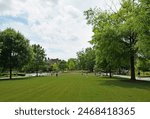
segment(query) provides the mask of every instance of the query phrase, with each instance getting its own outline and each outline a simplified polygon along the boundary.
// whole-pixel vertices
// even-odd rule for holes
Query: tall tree
[[[79,52],[77,52],[77,54],[78,60],[77,58],[78,61],[79,69],[84,70],[90,70],[88,71],[93,72],[94,67],[95,63],[95,50],[92,48],[86,48],[84,52],[83,50]]]
[[[137,9],[136,8],[137,6],[135,2],[131,0],[125,0],[127,1],[123,1],[121,9],[119,10],[117,15],[119,16],[117,17],[121,16],[120,25],[120,27],[119,27],[122,38],[122,42],[123,40],[127,45],[127,47],[126,47],[129,53],[130,64],[131,72],[131,80],[135,80],[135,64],[136,52],[137,50],[135,46],[138,40],[138,30],[137,32],[136,27],[137,27],[135,23],[137,21],[136,18],[137,13],[136,12]]]
[[[86,48],[85,53],[86,65],[86,69],[90,71],[91,72],[93,72],[95,64],[95,50],[92,48]]]
[[[3,69],[9,69],[10,73],[10,80],[12,77],[12,70],[15,69],[19,69],[26,65],[31,59],[31,49],[29,43],[29,41],[20,33],[15,31],[14,29],[9,28],[3,31],[2,32],[0,36],[0,42],[2,42],[1,52],[0,59],[0,64],[2,68],[3,66]]]
[[[60,61],[58,65],[60,70],[64,71],[67,67],[67,62],[65,60],[61,60],[63,61]]]
[[[68,69],[71,70],[75,70],[77,67],[77,59],[73,58],[69,58],[71,59],[68,59],[67,66],[68,64]]]
[[[138,58],[140,55],[144,55],[146,54],[145,49],[147,49],[147,53],[149,52],[150,54],[150,49],[148,45],[146,44],[149,44],[150,46],[150,39],[149,41],[150,35],[150,24],[148,24],[148,22],[150,18],[147,13],[149,11],[150,13],[150,7],[147,9],[145,5],[143,7],[143,3],[137,2],[139,1],[131,0],[125,0],[122,2],[122,6],[121,8],[118,12],[118,16],[121,16],[122,21],[120,23],[120,28],[119,28],[121,32],[122,38],[122,39],[126,44],[127,42],[127,47],[129,51],[130,58],[131,74],[131,78],[133,81],[136,80],[135,77],[135,63]]]
[[[138,17],[138,21],[140,24],[140,26],[138,25],[139,32],[141,33],[140,36],[140,40],[137,45],[138,45],[139,51],[138,49],[138,54],[142,60],[147,59],[145,60],[150,60],[150,39],[149,41],[150,37],[150,23],[149,25],[150,21],[150,1],[148,0],[140,0],[139,11],[139,15],[136,17]]]
[[[142,39],[145,38],[145,41],[149,42],[148,37],[147,35],[142,35],[148,32],[149,35],[149,24],[145,23],[145,22],[141,24],[140,19],[143,15],[147,18],[149,18],[149,17],[146,13],[147,10],[142,10],[146,7],[142,8],[141,6],[144,6],[139,3],[139,2],[132,0],[122,0],[121,4],[121,8],[115,13],[103,11],[96,9],[93,10],[91,9],[85,12],[85,14],[87,18],[88,23],[93,25],[93,30],[94,34],[92,42],[96,48],[99,55],[97,53],[98,60],[101,59],[105,61],[106,61],[109,66],[110,69],[118,64],[121,65],[123,61],[127,62],[124,59],[128,58],[130,62],[131,76],[131,78],[134,82],[135,78],[135,63],[137,57],[138,59],[138,52],[140,48],[139,46],[143,43]],[[146,24],[148,26],[146,30],[143,29]],[[141,52],[143,50],[142,46],[141,48]],[[148,48],[146,45],[143,46]],[[119,59],[123,59],[122,61]]]
[[[78,65],[78,69],[83,70],[87,69],[86,68],[86,62],[85,53],[82,49],[82,51],[77,52],[77,59]]]
[[[34,44],[33,46],[32,44],[33,54],[33,58],[31,66],[32,64],[32,68],[33,66],[36,72],[37,77],[38,75],[38,73],[41,67],[44,65],[45,61],[46,57],[45,59],[46,56],[44,48],[43,49],[41,45],[40,47],[39,43],[38,45]]]
[[[103,12],[98,10],[100,9],[91,10],[91,9],[87,11],[86,10],[85,14],[87,17],[88,23],[93,25],[93,29],[94,35],[93,35],[91,43],[93,44],[95,49],[96,49],[96,67],[100,69],[106,71],[104,72],[109,72],[111,78],[112,69],[121,68],[123,64],[123,62],[127,61],[126,58],[127,51],[125,49],[125,43],[119,39],[121,39],[120,33],[119,35],[118,32],[118,22],[115,14],[112,14],[108,12]],[[122,52],[124,52],[124,55],[122,55]]]

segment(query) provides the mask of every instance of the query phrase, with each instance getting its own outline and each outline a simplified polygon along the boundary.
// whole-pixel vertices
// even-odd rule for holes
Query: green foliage
[[[71,58],[69,60],[68,58],[67,66],[68,64],[68,68],[69,70],[73,70],[77,69],[77,59]]]
[[[59,67],[57,63],[54,63],[52,67],[53,67],[53,71],[59,72],[57,71],[59,71]]]
[[[9,69],[10,71],[10,79],[11,77],[11,73],[12,69],[19,69],[23,68],[23,66],[27,65],[31,59],[31,49],[29,43],[29,41],[20,33],[15,31],[14,29],[9,28],[1,32],[0,38],[0,42],[2,43],[1,47],[0,64],[0,65],[3,69],[3,71]]]
[[[138,24],[138,26],[141,34],[140,34],[139,38],[140,40],[137,45],[139,49],[138,54],[139,52],[140,57],[142,57],[146,59],[147,60],[149,60],[150,58],[150,39],[149,41],[150,37],[150,23],[149,25],[150,21],[150,1],[148,0],[140,0],[141,2],[140,6],[139,7],[139,13],[141,13],[137,16],[140,24],[140,28]]]
[[[82,51],[77,52],[77,55],[78,59],[77,57],[78,61],[78,68],[82,70],[85,70],[86,68],[86,62],[85,53],[82,49]]]
[[[32,45],[33,54],[33,58],[31,63],[30,66],[34,69],[32,70],[36,71],[38,77],[38,74],[39,70],[43,68],[43,65],[45,65],[46,56],[45,52],[43,47],[42,49],[42,45],[41,47],[38,43],[38,45],[34,44],[35,45]]]
[[[63,71],[66,70],[67,66],[67,62],[65,60],[61,60],[63,61],[60,61],[59,66],[58,64],[59,69]]]
[[[85,51],[85,53],[86,65],[85,65],[87,70],[90,70],[88,71],[93,72],[94,67],[95,63],[95,50],[91,48],[87,48]]]
[[[150,71],[150,60],[146,60],[141,58],[137,61],[137,66],[138,70],[140,70],[144,72],[146,71]]]
[[[127,67],[130,65],[131,73],[131,79],[135,81],[135,62],[139,56],[144,58],[148,58],[149,60],[150,52],[150,39],[149,41],[150,35],[150,21],[150,17],[149,12],[150,14],[150,8],[149,3],[144,1],[140,2],[129,0],[122,0],[121,4],[121,8],[115,13],[111,12],[103,11],[97,8],[88,10],[84,12],[86,16],[87,22],[87,23],[92,25],[94,34],[91,43],[93,44],[96,51],[96,66],[105,70],[109,70],[110,74],[112,69],[122,68]]]
[[[91,48],[86,48],[85,51],[81,51],[77,53],[78,61],[78,63],[79,69],[84,70],[89,70],[90,72],[94,72],[93,71],[95,64],[95,50]]]

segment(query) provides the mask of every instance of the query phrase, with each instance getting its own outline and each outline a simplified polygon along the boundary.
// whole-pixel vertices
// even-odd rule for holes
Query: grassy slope
[[[150,101],[150,82],[131,82],[128,80],[121,80],[105,78],[96,77],[91,75],[89,76],[83,76],[80,74],[63,74],[58,77],[45,77],[31,78],[20,80],[16,80],[0,81],[0,101],[14,101],[12,102],[23,101],[29,102],[36,101],[42,102],[50,101],[48,102],[55,101],[65,102],[68,101],[74,102],[84,101],[89,102],[108,101],[139,101]]]

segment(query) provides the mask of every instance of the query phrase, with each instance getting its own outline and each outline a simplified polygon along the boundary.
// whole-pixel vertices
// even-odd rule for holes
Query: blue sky
[[[19,31],[26,36],[25,37],[29,39],[31,44],[40,44],[45,49],[47,56],[47,57],[54,58],[68,59],[69,58],[76,57],[76,52],[77,52],[87,47],[90,47],[90,44],[87,42],[92,39],[91,38],[92,34],[92,29],[90,25],[89,27],[86,23],[85,17],[83,15],[83,11],[87,10],[87,9],[96,7],[97,6],[104,10],[109,10],[111,5],[112,9],[117,9],[113,6],[115,6],[119,9],[119,0],[0,0],[0,30],[3,30],[9,27],[13,28],[18,31]]]

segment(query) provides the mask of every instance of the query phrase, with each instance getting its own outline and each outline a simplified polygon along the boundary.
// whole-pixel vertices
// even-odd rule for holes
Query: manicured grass
[[[119,101],[124,102],[139,101],[141,102],[150,101],[150,82],[140,82],[142,81],[131,82],[130,80],[120,79],[112,78],[114,79],[97,77],[93,75],[83,76],[81,74],[75,73],[65,73],[67,74],[62,74],[57,77],[53,76],[45,77],[36,77],[23,79],[9,80],[0,80],[0,101],[8,102],[6,101],[15,102],[57,102],[55,101],[64,102],[102,102],[100,101],[105,102],[109,101],[114,102]]]

